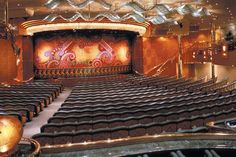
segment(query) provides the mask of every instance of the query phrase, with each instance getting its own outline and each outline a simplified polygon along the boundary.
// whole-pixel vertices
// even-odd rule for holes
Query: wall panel
[[[151,72],[154,67],[158,67],[158,68],[154,70],[158,70],[158,69],[162,71],[161,74],[166,75],[176,75],[176,60],[178,53],[178,46],[177,37],[152,37],[148,38],[143,38],[143,52],[144,60],[143,64],[144,68],[144,73],[147,74]]]
[[[17,74],[16,57],[11,46],[11,44],[10,42],[6,40],[0,39],[0,46],[1,50],[0,51],[0,81],[3,82],[12,82],[16,76]]]

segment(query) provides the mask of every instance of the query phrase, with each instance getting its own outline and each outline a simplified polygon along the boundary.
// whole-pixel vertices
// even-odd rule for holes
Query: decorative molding
[[[103,19],[105,20],[93,22],[79,21],[71,22],[67,22],[63,20],[60,21],[60,20],[50,23],[43,21],[39,20],[35,20],[29,21],[22,23],[19,30],[19,34],[22,35],[32,35],[35,33],[48,31],[65,30],[71,30],[75,29],[76,30],[85,29],[89,30],[90,29],[109,30],[123,30],[127,31],[136,32],[140,34],[142,36],[146,33],[147,27],[150,25],[147,23],[142,23],[132,22],[132,20],[129,22],[122,22],[118,23],[112,22],[111,23],[110,20]]]
[[[111,9],[111,5],[112,6],[109,2],[108,4],[105,0],[84,0],[83,2],[79,3],[74,0],[64,0],[72,7],[78,9],[82,9],[95,2],[100,4],[104,9]],[[47,8],[51,9],[55,9],[59,7],[59,5],[64,1],[62,0],[49,0],[44,4]]]
[[[68,4],[77,9],[82,9],[86,7],[90,4],[95,2],[100,4],[104,9],[111,9],[112,5],[113,4],[108,3],[104,0],[84,0],[83,2],[79,3],[74,0],[65,0],[69,3]]]

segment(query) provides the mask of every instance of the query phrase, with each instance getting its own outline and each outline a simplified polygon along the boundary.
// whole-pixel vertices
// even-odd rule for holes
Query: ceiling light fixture
[[[122,30],[136,32],[140,34],[141,36],[145,34],[146,30],[146,27],[144,26],[137,25],[133,24],[115,23],[108,23],[90,22],[81,22],[77,23],[56,23],[44,24],[33,26],[27,27],[24,33],[24,35],[33,35],[34,33],[47,31],[64,30],[82,29],[86,29],[88,30],[93,29],[104,30]]]

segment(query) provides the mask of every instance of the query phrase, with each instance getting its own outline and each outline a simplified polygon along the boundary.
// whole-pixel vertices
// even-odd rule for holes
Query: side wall
[[[33,42],[32,37],[28,36],[23,36],[22,39],[22,46],[23,50],[22,54],[23,62],[23,72],[22,70],[23,76],[23,80],[26,81],[30,80],[34,78],[33,63]]]
[[[153,69],[160,70],[161,70],[163,75],[176,75],[176,58],[178,54],[178,45],[177,38],[175,37],[151,37],[147,38],[143,38],[143,55],[144,57],[143,62],[144,74],[151,74]]]
[[[136,37],[133,42],[133,46],[132,59],[132,69],[133,71],[138,73],[143,74],[144,71],[143,66],[143,58],[144,60],[143,53],[143,41],[142,37]]]
[[[195,79],[199,79],[204,77],[208,77],[206,78],[209,79],[211,78],[211,71],[212,73],[211,69],[212,71],[211,67],[211,63],[208,63],[204,64],[195,64],[194,67]]]
[[[0,55],[0,82],[4,82],[9,84],[17,82],[22,82],[27,81],[33,78],[34,77],[33,70],[33,48],[32,37],[19,37],[18,36],[16,44],[20,49],[20,53],[17,57],[14,53],[10,42],[6,40],[0,39],[0,48],[1,46]]]
[[[16,56],[15,56],[10,42],[6,40],[0,39],[0,49],[1,47],[0,54],[0,82],[4,82],[9,83],[7,82],[12,82],[17,75],[17,69],[16,60]]]
[[[177,61],[176,58],[178,54],[178,46],[177,37],[136,37],[134,41],[132,57],[132,62],[133,70],[143,74],[149,74],[153,72],[157,72],[160,67],[157,65],[162,65],[162,75],[176,75],[176,65]],[[11,82],[16,78],[20,81],[25,81],[29,80],[34,77],[33,66],[33,46],[32,37],[23,36],[18,38],[17,44],[21,49],[21,54],[18,59],[14,54],[10,44],[6,41],[2,39],[0,41],[1,52],[0,55],[0,82]],[[193,77],[197,79],[207,76],[209,78],[211,78],[211,63],[207,63],[203,64],[183,64],[183,76],[189,77]],[[233,66],[219,65],[215,65],[215,72],[218,80],[222,80],[227,76],[230,81],[236,80],[236,68]],[[192,33],[188,36],[183,37],[183,48],[190,47],[193,42],[210,41],[210,35],[209,31],[203,31],[198,33]],[[151,70],[154,68],[154,71]]]
[[[236,67],[232,66],[231,66],[215,65],[215,72],[218,79],[218,80],[222,80],[227,78],[229,81],[235,81],[236,79]]]
[[[226,79],[231,82],[236,80],[236,67],[228,66],[219,65],[215,65],[215,74],[217,78],[218,81]],[[196,79],[203,78],[201,77],[207,76],[209,80],[210,77],[211,79],[211,63],[206,63],[208,64],[196,64],[195,67],[195,75]]]

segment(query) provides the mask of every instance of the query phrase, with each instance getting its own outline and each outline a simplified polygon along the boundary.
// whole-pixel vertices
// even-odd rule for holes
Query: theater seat
[[[37,140],[40,144],[41,146],[52,145],[54,144],[53,140],[53,136],[51,134],[43,133],[39,133],[41,134],[37,134],[32,137],[33,139]]]
[[[73,134],[69,133],[58,133],[57,135],[56,133],[53,139],[53,143],[57,144],[57,145],[61,144],[65,144],[72,143]]]
[[[128,130],[120,128],[114,128],[116,129],[112,129],[111,134],[111,139],[115,139],[126,138],[130,135],[129,134]]]
[[[135,137],[142,136],[146,135],[146,130],[143,125],[137,125],[135,126],[131,126],[133,127],[129,128],[129,136],[131,137]]]

